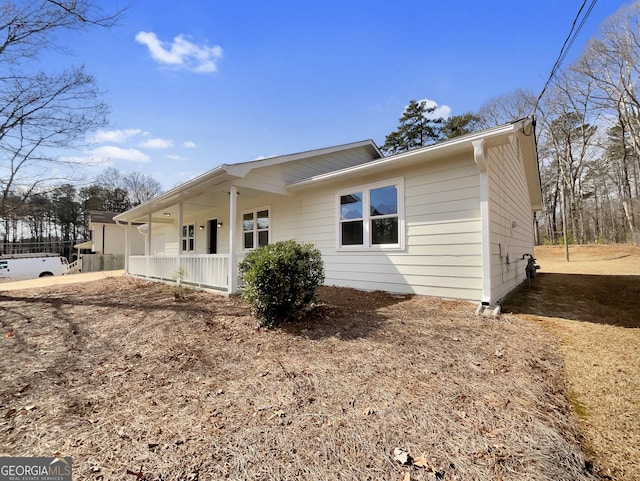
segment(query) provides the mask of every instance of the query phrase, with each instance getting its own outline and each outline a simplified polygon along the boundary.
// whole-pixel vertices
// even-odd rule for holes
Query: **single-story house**
[[[128,228],[142,221],[146,238],[144,255],[134,255],[130,248],[126,254],[126,270],[130,275],[165,281],[179,281],[231,294],[238,292],[238,263],[248,251],[262,245],[288,239],[313,243],[323,254],[327,285],[464,299],[492,306],[526,278],[524,254],[534,252],[534,212],[540,210],[542,199],[533,119],[528,118],[385,158],[371,140],[231,165],[224,164],[114,218]]]
[[[90,240],[74,245],[78,252],[82,250],[90,250],[91,254],[79,253],[78,258],[81,259],[78,269],[87,272],[106,270],[123,269],[125,252],[128,248],[129,253],[141,255],[145,253],[145,236],[137,229],[124,229],[115,222],[114,218],[117,214],[113,212],[106,211],[90,210],[88,224],[90,232]],[[131,225],[138,228],[141,223],[135,223]]]

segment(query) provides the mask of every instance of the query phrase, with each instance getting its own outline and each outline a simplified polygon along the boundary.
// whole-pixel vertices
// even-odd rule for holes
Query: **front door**
[[[218,223],[217,219],[212,219],[208,221],[208,254],[217,254],[217,231],[218,227],[217,226]]]

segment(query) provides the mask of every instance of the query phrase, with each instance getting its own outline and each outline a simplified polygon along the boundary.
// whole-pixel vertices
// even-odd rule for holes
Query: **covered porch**
[[[257,199],[269,194],[291,195],[282,188],[265,185],[257,185],[243,178],[245,167],[241,164],[230,166],[224,165],[158,197],[115,217],[116,222],[126,230],[125,247],[125,271],[128,275],[170,283],[182,284],[215,291],[228,295],[238,293],[238,264],[244,256],[247,246],[247,236],[255,236],[255,246],[259,245],[258,240],[263,238],[266,224],[267,237],[271,237],[269,211],[259,219],[260,212],[248,213],[238,210],[238,199],[252,204],[259,203]],[[145,255],[132,255],[129,240],[134,228],[145,235]]]

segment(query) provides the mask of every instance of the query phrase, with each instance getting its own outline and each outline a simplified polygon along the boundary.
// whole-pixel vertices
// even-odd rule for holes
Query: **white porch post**
[[[150,212],[147,217],[147,228],[146,263],[146,277],[149,277],[150,265],[150,258],[152,251],[152,216]]]
[[[490,305],[492,301],[492,270],[491,247],[491,233],[489,199],[489,177],[485,155],[485,139],[472,141],[474,148],[474,158],[479,171],[481,228],[482,232],[481,238],[482,246],[482,274],[483,282],[482,305]]]
[[[131,226],[129,222],[127,222],[127,223],[124,229],[125,229],[125,243],[124,262],[124,266],[125,274],[129,274],[129,266],[130,244],[130,237],[129,233],[130,233]]]
[[[237,290],[237,270],[235,242],[235,232],[237,203],[237,189],[235,185],[231,185],[229,195],[230,209],[229,234],[228,284],[228,294],[234,294]]]
[[[183,240],[182,238],[183,216],[183,203],[181,202],[179,203],[178,222],[178,261],[177,265],[178,269],[177,274],[178,274],[176,280],[178,284],[181,284],[182,271],[181,273],[182,265],[183,248],[182,244]]]

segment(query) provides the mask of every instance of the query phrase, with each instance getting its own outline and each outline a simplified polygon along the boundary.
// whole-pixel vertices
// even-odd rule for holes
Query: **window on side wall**
[[[270,238],[270,213],[268,208],[256,210],[243,213],[242,227],[243,243],[243,249],[248,250],[269,244]]]
[[[182,226],[182,252],[193,252],[195,249],[195,224],[187,224]]]
[[[337,229],[338,249],[350,250],[373,249],[397,249],[403,247],[403,208],[404,190],[402,178],[388,181],[365,185],[338,192],[337,196],[338,212],[338,224]]]

